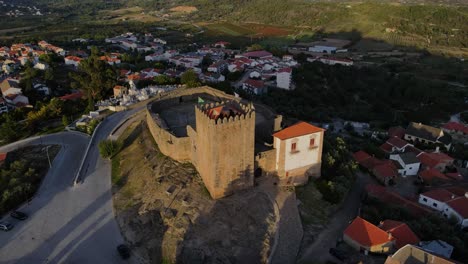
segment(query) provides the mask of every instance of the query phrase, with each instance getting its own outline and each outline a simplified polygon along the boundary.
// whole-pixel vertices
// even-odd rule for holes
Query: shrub
[[[104,140],[100,142],[99,143],[98,147],[100,153],[103,158],[107,158],[110,159],[120,151],[123,145],[124,144],[120,141],[116,140]]]

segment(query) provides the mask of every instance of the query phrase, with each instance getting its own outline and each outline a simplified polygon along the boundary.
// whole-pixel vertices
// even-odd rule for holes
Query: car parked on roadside
[[[0,222],[0,229],[4,231],[8,231],[12,229],[14,226],[13,224],[6,222]]]
[[[329,251],[329,253],[338,259],[342,261],[346,260],[348,257],[347,253],[341,250],[334,248],[330,248]]]
[[[10,216],[13,218],[20,220],[24,220],[28,218],[27,214],[24,213],[19,211],[14,211],[10,213]]]
[[[126,259],[130,258],[130,249],[127,245],[123,244],[121,244],[117,246],[117,250],[119,254],[122,258],[122,259]]]

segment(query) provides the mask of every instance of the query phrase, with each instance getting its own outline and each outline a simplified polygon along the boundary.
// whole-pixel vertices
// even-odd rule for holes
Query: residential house
[[[396,179],[398,175],[398,169],[394,162],[393,162],[389,160],[385,160],[387,161],[383,161],[375,166],[371,170],[373,174],[381,183],[385,185],[389,185],[394,184]]]
[[[208,67],[207,70],[207,71],[217,73],[221,73],[225,70],[226,70],[228,65],[226,61],[222,60],[215,62]]]
[[[450,258],[453,251],[453,246],[444,241],[440,240],[433,240],[431,241],[421,241],[418,245],[419,247],[427,252],[435,253],[436,254],[443,257]]]
[[[164,53],[160,52],[158,52],[148,55],[145,56],[145,61],[163,61],[167,60],[167,58]]]
[[[457,122],[447,122],[442,128],[443,131],[450,134],[460,135],[464,136],[468,135],[468,126],[465,125]]]
[[[399,175],[404,176],[402,177],[417,175],[418,172],[420,167],[420,162],[419,160],[414,153],[410,152],[406,152],[408,153],[404,153],[394,154],[390,155],[390,159],[398,162],[401,168],[398,169],[398,171]]]
[[[203,81],[207,82],[216,83],[225,81],[225,76],[221,74],[217,73],[200,73],[199,76],[199,78]]]
[[[405,133],[404,139],[409,141],[422,143],[429,144],[437,144],[439,143],[443,145],[449,150],[451,146],[452,137],[448,134],[444,134],[443,129],[437,128],[419,123],[411,122],[408,126]]]
[[[289,127],[287,127],[273,134],[274,141],[273,146],[276,151],[276,170],[281,181],[289,185],[297,185],[307,183],[309,176],[320,177],[321,161],[324,133],[324,129],[317,127],[305,122],[299,122]]]
[[[0,153],[0,166],[4,164],[7,158],[8,153],[7,152],[5,153]]]
[[[427,206],[437,211],[442,212],[444,211],[446,206],[446,202],[447,202],[457,197],[456,195],[451,192],[446,190],[447,189],[437,189],[429,191],[420,194],[419,197],[418,201],[419,203]]]
[[[5,102],[9,105],[14,108],[20,108],[29,105],[29,98],[21,94],[10,94],[5,96],[4,95]]]
[[[417,156],[421,163],[421,165],[424,169],[431,168],[435,168],[441,172],[446,172],[447,168],[453,166],[454,159],[446,154],[441,152],[435,152],[429,153],[423,152]]]
[[[385,264],[460,264],[455,261],[433,253],[425,250],[419,247],[412,245],[406,245],[398,250],[392,255],[387,257]]]
[[[77,91],[79,92],[76,92],[59,97],[60,100],[65,101],[74,101],[79,100],[83,97],[83,93],[81,91]]]
[[[65,65],[73,65],[74,67],[78,67],[82,59],[82,58],[75,56],[68,56],[64,58]]]
[[[277,71],[276,77],[277,87],[283,89],[287,90],[291,90],[292,69],[293,68],[287,67],[287,68],[283,68]]]
[[[41,62],[37,62],[34,66],[35,69],[41,70],[45,70],[49,68],[48,64],[46,63]]]
[[[41,83],[37,83],[33,85],[34,91],[35,89],[38,93],[43,95],[44,96],[49,96],[50,94],[50,88],[45,85],[46,84]]]
[[[9,95],[18,94],[22,94],[22,90],[19,85],[19,80],[10,78],[7,78],[0,83],[0,86],[2,94],[4,97]]]
[[[442,183],[447,182],[453,180],[434,168],[428,168],[430,169],[422,170],[418,175],[418,179],[423,183],[427,185],[435,185],[438,183]]]
[[[417,217],[423,217],[432,213],[431,209],[416,202],[405,198],[393,191],[391,191],[380,185],[374,184],[367,184],[365,187],[366,192],[368,197],[371,197],[385,203],[392,204],[402,208],[405,208],[412,216]]]
[[[407,224],[399,221],[389,220],[385,220],[380,223],[379,228],[391,234],[395,239],[395,248],[398,249],[408,244],[412,244],[414,245],[419,244],[420,240],[414,232],[410,228]]]
[[[122,86],[118,85],[116,85],[113,89],[114,97],[119,97],[123,96],[123,95],[128,93],[128,91],[127,87]]]
[[[393,251],[395,244],[395,238],[390,234],[369,222],[358,216],[353,221],[344,231],[343,236],[343,241],[356,250],[361,251],[377,253],[389,253]]]
[[[380,146],[380,149],[387,153],[400,153],[405,152],[405,148],[412,145],[405,141],[397,137],[390,137],[385,143]]]
[[[446,207],[444,210],[443,215],[447,218],[453,218],[453,217],[457,220],[457,224],[464,228],[468,227],[468,193],[466,193],[465,196],[458,197],[446,202]]]
[[[121,63],[121,60],[117,57],[111,56],[113,57],[109,56],[102,56],[101,55],[100,60],[107,62],[109,65],[113,66],[111,65],[117,65]]]
[[[240,56],[247,58],[252,59],[263,59],[272,58],[273,56],[271,53],[263,50],[259,50],[261,51],[253,51],[244,53]]]
[[[337,39],[327,38],[321,39],[323,40],[313,42],[309,44],[308,45],[308,51],[310,52],[323,53],[327,53],[329,54],[341,52],[345,52],[348,50],[344,49],[344,48],[351,44],[351,41],[347,40]]]
[[[264,83],[264,82],[260,80],[248,79],[247,80],[243,82],[242,87],[243,90],[252,94],[259,95],[261,95],[267,93],[267,88]]]

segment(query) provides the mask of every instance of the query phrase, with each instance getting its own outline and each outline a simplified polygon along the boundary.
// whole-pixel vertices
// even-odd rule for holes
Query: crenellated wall
[[[181,137],[179,138],[173,135],[166,130],[167,126],[162,118],[160,118],[158,114],[151,112],[147,107],[147,123],[150,131],[157,144],[160,150],[163,154],[172,158],[178,161],[185,162],[190,161],[190,156],[191,152],[190,145],[190,137]]]
[[[237,190],[253,187],[254,153],[255,129],[255,113],[253,105],[238,104],[245,114],[215,120],[210,118],[204,111],[217,106],[221,104],[206,104],[195,108],[196,117],[196,141],[195,158],[194,163],[212,197],[219,198],[230,194]],[[222,104],[231,102],[220,102]]]

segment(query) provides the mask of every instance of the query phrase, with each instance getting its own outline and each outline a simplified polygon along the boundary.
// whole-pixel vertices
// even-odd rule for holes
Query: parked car
[[[24,220],[28,218],[27,214],[24,213],[19,211],[15,211],[11,212],[10,216],[16,219],[20,220]]]
[[[342,261],[346,260],[348,256],[347,256],[346,252],[343,251],[335,248],[330,248],[329,251],[329,253],[338,259]]]
[[[0,229],[4,231],[8,231],[12,229],[14,226],[13,224],[6,222],[0,222]]]
[[[126,259],[130,258],[130,249],[127,245],[123,244],[119,244],[121,245],[117,246],[117,250],[119,254],[122,258],[122,259]]]

